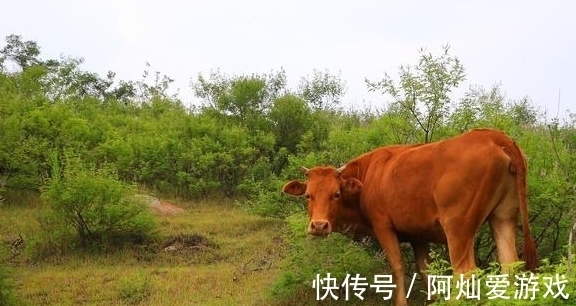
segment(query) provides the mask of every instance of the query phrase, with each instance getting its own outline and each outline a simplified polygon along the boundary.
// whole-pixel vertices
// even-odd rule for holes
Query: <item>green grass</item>
[[[279,298],[272,295],[272,289],[283,283],[286,271],[296,271],[309,265],[309,260],[303,257],[297,268],[290,259],[295,250],[286,234],[291,230],[285,221],[253,215],[225,200],[217,201],[185,202],[176,199],[169,201],[186,209],[186,213],[169,216],[156,216],[159,229],[154,242],[145,245],[108,252],[91,253],[87,251],[64,254],[59,253],[45,260],[33,261],[25,251],[10,262],[16,297],[21,305],[295,305],[312,305],[317,304],[311,278],[286,296]],[[17,238],[20,233],[25,239],[38,236],[40,225],[36,218],[45,214],[46,210],[41,202],[32,197],[26,200],[28,204],[16,203],[0,207],[0,235],[5,241]],[[297,251],[295,256],[316,256],[320,245],[330,244],[330,239],[320,240],[305,236],[303,228],[297,238],[310,247],[306,252]],[[389,301],[383,301],[378,294],[368,294],[367,300],[361,301],[352,295],[348,305],[387,305]],[[166,245],[179,245],[196,237],[203,237],[202,248],[183,248],[170,252],[165,251]],[[326,300],[323,305],[341,305],[342,301]],[[385,267],[378,263],[378,273],[385,273]]]
[[[9,264],[14,284],[14,292],[20,305],[264,305],[269,304],[269,289],[281,273],[279,265],[285,251],[281,236],[285,228],[284,222],[278,219],[258,217],[245,212],[229,203],[209,202],[189,202],[173,201],[178,205],[187,209],[185,213],[171,216],[157,216],[159,228],[155,241],[150,244],[103,253],[77,252],[73,254],[62,254],[48,260],[32,261],[25,252],[11,260]],[[44,213],[45,209],[40,201],[32,197],[25,200],[27,204],[13,203],[0,207],[0,232],[2,243],[9,243],[21,234],[25,240],[36,235],[40,228],[36,218]],[[166,244],[172,243],[180,248],[174,251],[165,251]],[[196,246],[184,243],[200,237],[204,239]]]
[[[390,305],[390,301],[383,301],[381,295],[368,288],[363,302],[351,294],[349,302],[329,300],[318,302],[312,287],[313,273],[319,273],[323,278],[327,272],[354,273],[360,272],[370,283],[372,274],[389,274],[386,260],[370,258],[373,251],[367,252],[342,237],[332,236],[326,239],[307,237],[304,233],[306,218],[289,218],[288,222],[277,219],[255,216],[224,200],[196,202],[174,200],[170,202],[186,209],[185,213],[169,216],[155,216],[159,227],[154,239],[146,244],[105,251],[73,251],[55,252],[47,258],[35,260],[27,249],[7,262],[7,270],[17,305],[259,305]],[[0,246],[10,254],[10,244],[21,235],[28,242],[26,248],[30,248],[33,240],[44,236],[38,218],[48,212],[36,195],[24,195],[20,203],[11,201],[0,207]],[[409,302],[416,305],[424,305],[423,281],[417,280]],[[565,291],[570,292],[571,300],[557,302],[574,306],[574,282]],[[413,273],[413,260],[408,257],[409,276]],[[464,305],[484,304],[485,300],[478,303],[469,303]],[[404,253],[409,254],[410,249],[404,248]]]

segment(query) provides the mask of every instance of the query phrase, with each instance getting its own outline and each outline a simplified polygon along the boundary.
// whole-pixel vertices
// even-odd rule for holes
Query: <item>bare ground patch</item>
[[[198,234],[181,234],[176,236],[165,239],[161,246],[163,251],[171,253],[174,252],[185,252],[204,251],[210,249],[217,249],[218,245],[205,237]]]
[[[141,194],[134,196],[134,197],[148,205],[153,212],[159,215],[172,215],[181,213],[185,212],[185,209],[168,202],[149,195]]]

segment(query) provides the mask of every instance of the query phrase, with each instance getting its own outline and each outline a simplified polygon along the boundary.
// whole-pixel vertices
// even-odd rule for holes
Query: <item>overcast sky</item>
[[[467,81],[461,88],[460,95],[472,84],[487,87],[500,82],[508,98],[517,99],[528,96],[536,106],[554,116],[560,103],[560,116],[568,109],[576,112],[576,1],[531,1],[462,0],[444,1],[316,1],[312,0],[272,1],[243,0],[237,1],[140,1],[136,0],[62,1],[42,1],[21,0],[4,2],[0,14],[0,35],[19,34],[26,40],[34,40],[41,46],[43,58],[58,58],[61,54],[85,58],[84,69],[104,74],[108,70],[116,71],[120,79],[139,80],[148,61],[152,71],[159,71],[173,78],[183,100],[190,101],[193,93],[188,83],[200,73],[207,74],[215,68],[226,74],[266,73],[284,68],[291,85],[295,88],[300,78],[312,74],[313,70],[326,70],[342,77],[348,89],[344,101],[346,105],[384,105],[387,99],[381,95],[367,93],[364,79],[379,80],[385,71],[395,78],[400,64],[416,64],[419,48],[424,47],[438,55],[446,44],[451,45],[451,53],[461,60],[467,70]]]

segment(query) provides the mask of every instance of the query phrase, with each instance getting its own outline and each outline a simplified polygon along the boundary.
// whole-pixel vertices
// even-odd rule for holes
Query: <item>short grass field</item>
[[[271,305],[272,301],[269,289],[281,273],[279,265],[286,250],[282,238],[282,231],[286,228],[283,220],[258,217],[244,211],[229,200],[202,202],[186,202],[175,200],[171,202],[187,210],[182,214],[156,216],[159,228],[155,242],[122,250],[94,253],[84,252],[54,256],[48,260],[31,261],[25,251],[11,259],[7,264],[14,283],[15,295],[20,305]],[[20,235],[26,240],[40,230],[37,218],[45,209],[35,195],[24,196],[21,205],[4,205],[0,207],[0,237],[3,243],[8,244]]]
[[[48,212],[36,194],[19,194],[20,204],[9,198],[8,204],[0,205],[0,241],[2,249],[8,250],[7,260],[3,253],[1,269],[7,266],[17,305],[271,305],[277,306],[302,305],[390,305],[390,301],[382,301],[382,295],[369,290],[364,300],[353,297],[348,301],[329,299],[319,302],[312,287],[312,278],[296,287],[290,287],[297,273],[319,264],[323,273],[336,268],[352,272],[372,266],[363,276],[369,276],[372,272],[386,274],[387,265],[379,255],[371,259],[366,249],[359,249],[350,242],[341,241],[337,236],[320,239],[303,235],[306,220],[302,219],[302,237],[294,237],[293,221],[254,216],[231,200],[194,201],[167,200],[185,210],[177,214],[155,214],[158,229],[152,241],[138,245],[111,250],[54,252],[41,260],[34,259],[31,250],[35,240],[43,236],[39,219]],[[409,302],[413,305],[426,305],[426,296],[423,281],[417,280]],[[11,244],[18,239],[21,234],[26,244],[16,256],[11,254]],[[574,305],[573,301],[547,299],[554,305]],[[292,288],[274,296],[273,288]],[[462,305],[485,305],[483,301]],[[515,305],[540,305],[540,303],[521,303]],[[507,304],[505,299],[493,305]],[[294,239],[300,239],[298,245],[294,245]],[[409,276],[415,272],[411,268]],[[343,291],[337,293],[342,298]]]

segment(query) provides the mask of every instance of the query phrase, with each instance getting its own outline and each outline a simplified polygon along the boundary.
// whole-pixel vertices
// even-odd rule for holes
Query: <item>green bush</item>
[[[265,184],[262,182],[254,182],[250,187],[253,197],[241,204],[248,207],[251,212],[264,217],[271,217],[284,218],[305,209],[304,208],[302,200],[282,193],[281,189],[284,182],[276,178],[272,178]]]
[[[340,285],[348,273],[351,277],[357,274],[367,278],[367,282],[371,282],[374,275],[381,273],[384,266],[383,259],[373,252],[367,252],[372,249],[366,247],[373,242],[354,242],[343,235],[334,233],[325,238],[311,237],[307,236],[305,229],[308,224],[308,217],[303,214],[295,214],[287,218],[290,230],[287,239],[290,251],[284,263],[285,272],[272,287],[272,294],[276,300],[290,304],[305,304],[316,300],[316,291],[312,287],[312,283],[318,276],[321,278],[326,277],[328,272]],[[349,300],[361,302],[361,300],[353,296]],[[375,294],[374,298],[381,300],[382,297]],[[366,296],[372,294],[368,288]]]
[[[150,236],[155,227],[155,223],[147,205],[138,201],[133,195],[134,189],[118,180],[113,171],[105,168],[87,168],[75,157],[67,156],[64,168],[61,166],[55,154],[52,154],[52,177],[43,191],[42,195],[53,210],[56,216],[63,220],[62,224],[74,230],[80,246],[118,244],[129,242],[141,242]]]

